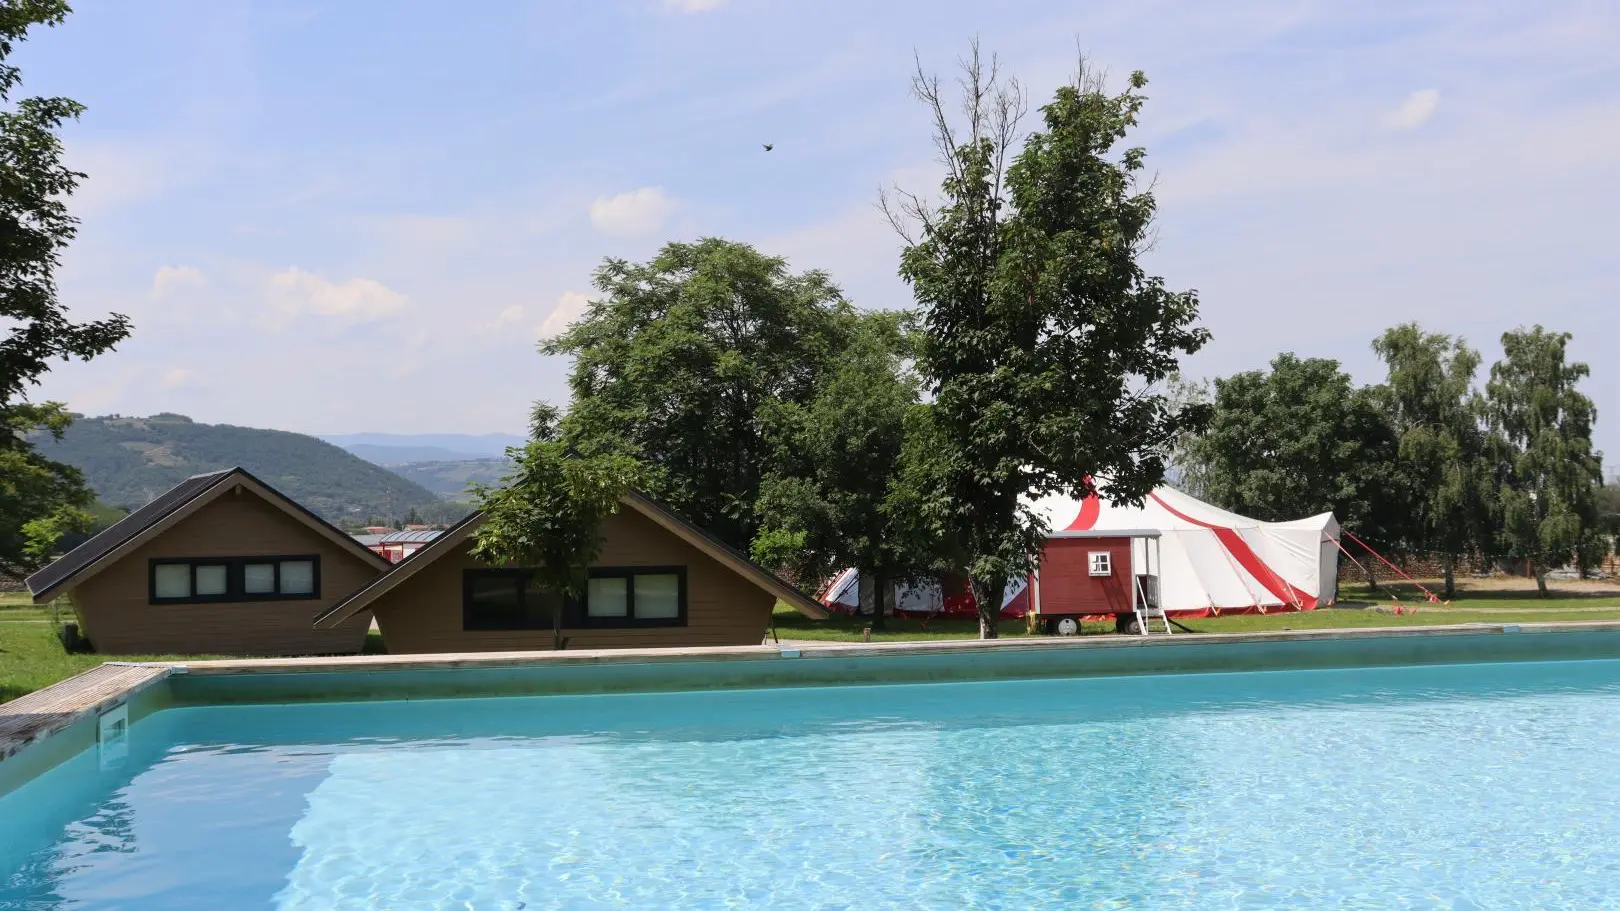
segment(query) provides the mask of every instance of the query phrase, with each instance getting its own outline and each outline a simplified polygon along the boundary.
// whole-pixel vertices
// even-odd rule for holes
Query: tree
[[[62,537],[88,529],[94,521],[88,510],[95,500],[77,469],[42,457],[33,447],[20,442],[21,434],[42,427],[59,436],[71,419],[60,405],[50,403],[40,406],[14,406],[6,411],[0,426],[0,573],[18,577],[30,574],[50,562]]]
[[[1108,478],[1111,496],[1138,501],[1163,480],[1170,443],[1201,418],[1201,409],[1176,409],[1161,390],[1182,355],[1201,348],[1208,334],[1196,326],[1197,294],[1170,290],[1138,264],[1151,241],[1156,199],[1136,182],[1146,156],[1142,148],[1115,149],[1137,122],[1147,79],[1133,72],[1125,92],[1112,95],[1086,67],[1041,110],[1044,129],[1028,136],[1011,164],[1024,98],[1016,82],[1001,80],[995,60],[983,61],[976,45],[962,69],[964,125],[955,125],[936,78],[918,71],[912,89],[932,115],[935,142],[946,172],[938,204],[907,193],[884,204],[906,243],[900,270],[920,306],[922,334],[918,366],[935,398],[932,419],[940,443],[941,497],[929,514],[943,514],[940,531],[958,539],[979,609],[981,637],[993,638],[1005,585],[1031,570],[1040,557],[1046,530],[1025,499],[1055,492],[1088,496],[1094,476]]]
[[[814,398],[808,403],[779,402],[767,412],[767,435],[775,446],[759,499],[760,530],[752,547],[756,559],[804,583],[822,580],[844,567],[855,567],[865,587],[875,593],[873,627],[884,627],[884,604],[895,582],[916,579],[934,568],[930,535],[919,525],[914,512],[891,500],[902,476],[908,417],[919,407],[919,380],[906,364],[902,316],[891,312],[866,314]]]
[[[1494,553],[1491,501],[1493,469],[1488,457],[1483,422],[1484,404],[1473,388],[1481,357],[1460,338],[1425,332],[1414,322],[1390,328],[1373,342],[1373,349],[1387,365],[1387,378],[1379,393],[1396,436],[1401,476],[1411,487],[1407,546],[1412,550],[1440,554],[1444,568],[1444,594],[1447,599],[1454,597],[1456,560],[1467,553]]]
[[[94,500],[78,471],[39,455],[24,435],[42,429],[59,438],[70,418],[60,403],[31,404],[24,393],[49,369],[51,359],[88,358],[104,353],[129,334],[129,320],[117,314],[100,321],[74,323],[57,297],[54,275],[62,251],[75,235],[77,222],[67,211],[66,201],[84,175],[65,167],[58,132],[65,121],[78,118],[83,106],[65,98],[24,98],[0,113],[0,572],[25,573],[48,561],[59,536],[88,526],[90,519],[84,509]],[[0,5],[0,100],[9,102],[22,77],[9,56],[31,26],[61,24],[70,10],[62,0],[16,0]]]
[[[1375,389],[1356,386],[1334,359],[1300,358],[1286,352],[1272,360],[1269,371],[1248,371],[1214,381],[1213,412],[1206,431],[1186,441],[1181,452],[1200,481],[1202,495],[1223,508],[1271,521],[1291,520],[1310,514],[1332,511],[1343,525],[1354,527],[1358,535],[1396,543],[1406,538],[1407,483],[1399,472],[1395,431]]]
[[[1599,526],[1601,532],[1611,537],[1620,536],[1620,480],[1612,480],[1600,489],[1597,499]]]
[[[604,519],[617,511],[621,498],[632,484],[637,470],[634,461],[616,453],[583,458],[572,455],[565,444],[555,439],[533,439],[524,447],[507,450],[514,464],[502,487],[478,485],[473,489],[477,507],[484,511],[484,521],[475,534],[474,556],[494,565],[527,569],[536,589],[558,592],[567,599],[584,597],[589,568],[599,554],[602,542],[600,527]],[[562,610],[553,610],[554,648],[562,650]]]
[[[744,244],[711,238],[693,244],[671,243],[644,265],[608,258],[595,274],[598,294],[584,318],[541,348],[547,354],[573,354],[571,409],[560,423],[563,440],[581,456],[615,453],[634,457],[643,467],[642,484],[648,493],[729,544],[746,552],[759,529],[756,501],[772,447],[765,438],[761,414],[778,402],[808,404],[849,336],[855,312],[823,272],[790,273],[782,259],[764,255]]]
[[[1587,364],[1566,362],[1568,333],[1548,332],[1540,325],[1503,334],[1504,357],[1493,366],[1486,391],[1489,422],[1500,463],[1501,542],[1506,554],[1526,562],[1543,598],[1547,595],[1545,572],[1578,557],[1584,569],[1588,555],[1597,550],[1599,527],[1597,496],[1602,480],[1601,455],[1592,448],[1591,431],[1597,415],[1592,402],[1576,387],[1590,372]]]

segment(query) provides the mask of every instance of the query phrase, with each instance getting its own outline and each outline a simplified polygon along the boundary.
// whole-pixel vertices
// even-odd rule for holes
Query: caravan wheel
[[[1063,636],[1077,636],[1080,630],[1080,626],[1077,620],[1073,618],[1062,618],[1055,625],[1055,630],[1058,635]]]

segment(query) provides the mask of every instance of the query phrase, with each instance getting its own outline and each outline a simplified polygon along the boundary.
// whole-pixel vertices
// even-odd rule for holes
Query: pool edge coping
[[[938,640],[886,643],[800,642],[743,646],[339,656],[331,657],[234,659],[167,662],[107,662],[58,683],[0,705],[0,764],[30,747],[112,709],[176,676],[218,676],[332,673],[350,671],[396,671],[660,664],[772,660],[836,659],[1013,652],[1074,651],[1254,643],[1309,642],[1556,633],[1620,632],[1620,621],[1571,621],[1539,623],[1480,623],[1427,626],[1184,634],[1148,636],[1042,637],[988,640]]]

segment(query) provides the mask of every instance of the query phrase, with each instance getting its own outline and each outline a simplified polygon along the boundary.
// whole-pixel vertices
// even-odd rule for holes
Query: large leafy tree
[[[930,515],[943,517],[940,531],[959,542],[979,608],[981,636],[993,638],[1004,586],[1038,562],[1046,529],[1025,504],[1026,498],[1059,491],[1080,497],[1091,492],[1092,477],[1107,477],[1112,497],[1137,501],[1163,480],[1170,443],[1201,417],[1199,409],[1176,409],[1162,388],[1183,355],[1201,348],[1208,335],[1196,326],[1197,298],[1192,291],[1172,291],[1139,264],[1152,239],[1155,196],[1138,182],[1146,155],[1141,148],[1118,148],[1137,121],[1147,79],[1135,72],[1122,93],[1112,94],[1085,68],[1042,109],[1042,127],[1015,149],[1023,96],[1015,83],[1000,80],[993,58],[986,65],[975,46],[962,75],[964,122],[957,124],[936,80],[919,71],[913,89],[930,111],[946,174],[937,203],[909,195],[890,205],[891,218],[907,237],[900,272],[913,288],[923,326],[918,365],[934,396],[932,420],[940,447],[936,460],[942,475]]]
[[[1612,480],[1601,488],[1597,496],[1598,520],[1600,532],[1613,538],[1620,535],[1620,480]]]
[[[1587,364],[1567,361],[1568,333],[1549,332],[1540,325],[1503,334],[1504,358],[1493,365],[1486,391],[1489,420],[1500,463],[1501,543],[1506,555],[1526,561],[1542,595],[1547,595],[1545,571],[1579,557],[1584,567],[1587,556],[1599,550],[1598,494],[1602,479],[1600,454],[1594,450],[1591,435],[1596,416],[1595,406],[1577,385],[1590,374]]]
[[[1375,351],[1387,366],[1387,378],[1379,393],[1395,432],[1402,479],[1410,483],[1408,549],[1441,555],[1446,599],[1455,596],[1455,566],[1459,557],[1471,553],[1493,554],[1495,541],[1492,520],[1493,466],[1488,456],[1483,421],[1484,405],[1473,385],[1481,357],[1460,338],[1425,332],[1414,322],[1390,328],[1372,343]]]
[[[1200,495],[1225,508],[1266,520],[1289,520],[1329,510],[1360,536],[1396,543],[1406,538],[1407,492],[1411,487],[1399,471],[1396,432],[1376,390],[1358,386],[1332,359],[1301,358],[1285,353],[1272,360],[1269,371],[1249,371],[1214,380],[1213,412],[1206,431],[1185,442],[1180,454],[1200,483]]]
[[[866,314],[813,399],[807,403],[779,402],[768,412],[768,432],[774,446],[759,502],[761,529],[752,547],[756,559],[805,583],[814,583],[847,566],[858,569],[864,593],[880,600],[889,596],[894,582],[918,578],[937,567],[935,540],[907,501],[900,499],[908,426],[914,412],[928,407],[919,403],[920,381],[909,368],[901,315],[890,312]],[[884,601],[873,600],[874,628],[884,626]]]
[[[526,569],[538,588],[576,599],[584,595],[589,568],[601,551],[601,523],[618,509],[622,497],[635,481],[638,466],[626,456],[610,453],[581,458],[554,436],[554,413],[545,406],[537,407],[534,436],[525,446],[507,451],[514,464],[501,485],[474,487],[475,505],[484,512],[483,522],[476,533],[473,554],[491,564]],[[562,610],[553,610],[554,648],[562,649]]]
[[[766,438],[762,414],[779,403],[807,404],[814,397],[825,372],[844,348],[855,320],[854,310],[822,272],[791,273],[782,259],[761,254],[748,245],[712,238],[693,243],[671,243],[646,264],[609,259],[596,271],[597,296],[582,319],[541,349],[549,354],[573,354],[572,405],[562,424],[562,439],[582,457],[614,452],[636,458],[644,469],[641,482],[647,492],[733,546],[747,551],[760,527],[755,503],[774,448]]]
[[[60,24],[71,9],[61,0],[11,0],[0,4],[0,101],[10,105],[0,112],[0,572],[25,573],[47,561],[59,536],[90,524],[87,508],[93,499],[77,470],[42,457],[24,437],[28,432],[44,429],[59,437],[70,419],[59,403],[29,403],[26,394],[56,359],[89,358],[105,352],[129,334],[129,322],[118,314],[99,321],[75,323],[57,297],[54,275],[62,251],[74,237],[77,225],[65,202],[83,176],[63,164],[59,128],[80,114],[82,106],[66,98],[27,97],[11,103],[22,76],[10,59],[13,51],[32,26]]]

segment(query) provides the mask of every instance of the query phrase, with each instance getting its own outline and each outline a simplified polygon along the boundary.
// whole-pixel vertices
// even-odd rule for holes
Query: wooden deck
[[[106,663],[54,685],[0,705],[0,760],[6,759],[30,744],[58,732],[87,717],[92,717],[167,677],[171,670],[164,665]]]

